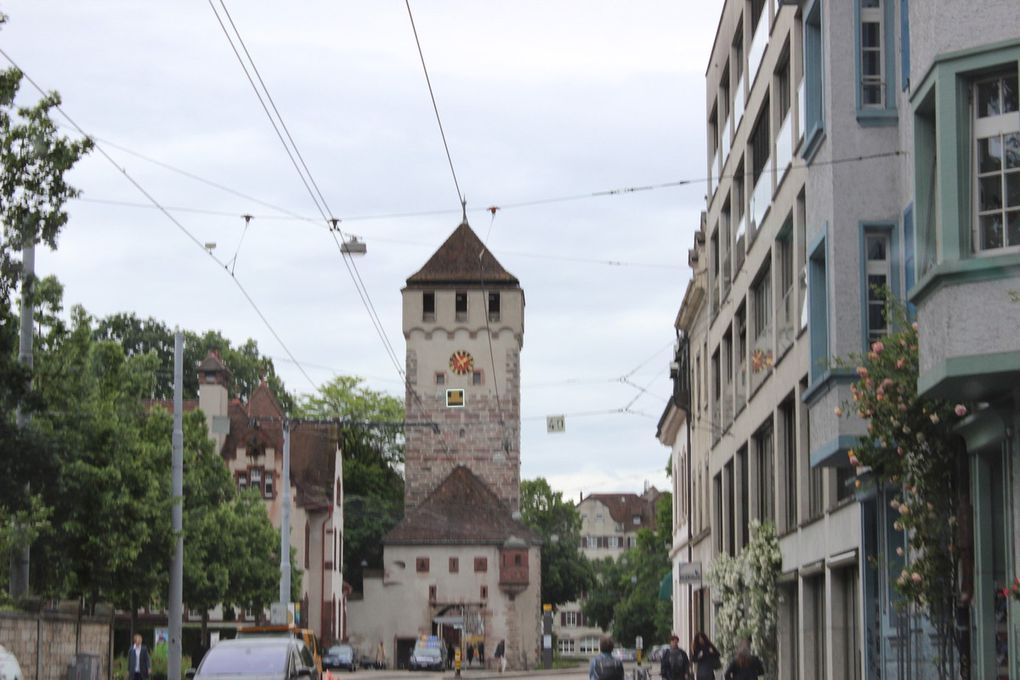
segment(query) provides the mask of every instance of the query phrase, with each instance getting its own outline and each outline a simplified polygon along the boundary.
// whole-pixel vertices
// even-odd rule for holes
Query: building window
[[[474,557],[474,571],[477,573],[487,572],[487,557]]]
[[[255,489],[260,495],[262,492],[262,470],[259,468],[249,468],[248,477],[250,489],[251,488]]]
[[[910,77],[910,42],[909,19],[909,4],[908,0],[900,0],[900,27],[901,77],[902,89],[905,91],[909,89]]]
[[[798,515],[798,501],[796,428],[793,396],[792,395],[779,407],[780,429],[780,438],[779,443],[783,465],[783,473],[784,523],[786,531],[791,531],[797,527]]]
[[[564,626],[571,627],[575,627],[580,626],[580,612],[576,611],[564,611],[561,616],[561,622]]]
[[[608,542],[608,548],[612,549],[616,549],[620,547],[620,538],[616,536],[610,536]]]
[[[243,492],[248,488],[248,479],[246,473],[239,473],[237,476],[237,482],[239,490]]]
[[[771,274],[770,267],[766,266],[753,286],[754,320],[754,327],[755,349],[764,349],[769,340],[768,336],[771,330],[772,313],[771,296]]]
[[[435,321],[435,292],[424,292],[422,299],[422,320],[426,322],[431,322]]]
[[[467,292],[463,291],[459,291],[455,293],[455,321],[467,321],[468,303],[468,299]]]
[[[641,515],[635,515],[632,517],[632,521],[635,526],[642,524],[641,523]]]
[[[758,519],[763,522],[768,521],[773,523],[775,516],[775,469],[773,435],[772,423],[768,422],[755,437],[755,444],[757,455]]]
[[[562,655],[575,654],[575,640],[560,637],[557,641],[558,652]]]
[[[739,494],[731,493],[731,501],[739,504],[739,521],[737,526],[736,547],[739,551],[749,543],[750,520],[749,471],[748,451],[745,445],[737,451],[735,468],[738,479],[734,479],[733,484],[739,483],[740,490]]]
[[[580,653],[585,655],[598,653],[599,649],[599,638],[594,636],[587,636],[580,641],[579,650]]]
[[[416,560],[416,573],[428,573],[430,569],[430,558],[426,557],[417,557]]]
[[[483,377],[481,371],[473,371],[472,376],[472,385],[483,385]]]
[[[267,471],[265,474],[264,485],[263,483],[264,493],[265,498],[273,498],[274,494],[274,481],[272,472]]]
[[[449,573],[459,573],[459,558],[455,557],[449,557]]]
[[[714,540],[716,553],[721,554],[724,548],[723,541],[723,533],[722,529],[723,525],[723,497],[722,478],[721,473],[717,473],[713,479],[713,497],[714,499],[712,525],[715,529],[712,533]]]
[[[437,585],[429,585],[429,602],[433,602],[437,601]]]
[[[752,239],[762,225],[772,201],[772,174],[770,161],[772,139],[771,134],[769,97],[765,97],[762,109],[751,133],[749,144],[751,151],[752,188],[751,201],[751,223],[748,228],[749,234]]]
[[[821,24],[822,20],[822,2],[816,1],[804,18],[803,34],[804,46],[804,103],[803,108],[804,118],[801,122],[801,128],[805,133],[805,145],[800,154],[806,158],[811,157],[817,148],[817,142],[824,128],[823,107],[823,49]]]
[[[889,330],[887,315],[886,295],[891,283],[891,257],[890,238],[888,234],[875,231],[865,232],[865,279],[867,288],[865,292],[866,308],[865,317],[867,340],[869,344],[886,335]]]
[[[859,32],[860,64],[860,100],[862,108],[881,108],[884,104],[884,64],[883,51],[885,27],[883,25],[883,0],[860,0]]]
[[[500,321],[501,305],[500,293],[496,292],[490,292],[488,295],[488,317],[489,321],[494,322]]]
[[[810,255],[808,277],[810,347],[810,373],[811,383],[815,384],[828,370],[829,350],[828,325],[828,300],[826,250],[826,241],[824,237]]]
[[[488,587],[485,585],[481,585],[480,588],[480,599],[485,600],[487,599],[488,595]]]
[[[974,238],[975,250],[982,251],[1020,246],[1020,118],[1018,114],[1018,76],[1015,70],[979,80],[973,84],[975,155],[974,165],[976,172],[974,191],[975,224],[976,230]]]
[[[446,384],[446,377],[444,372],[435,372],[435,384],[441,386]]]

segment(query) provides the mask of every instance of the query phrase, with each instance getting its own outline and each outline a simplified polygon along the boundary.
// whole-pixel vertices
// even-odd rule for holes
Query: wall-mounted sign
[[[697,586],[701,584],[703,572],[701,562],[692,562],[688,563],[681,563],[678,568],[678,583],[681,585],[689,585]]]
[[[446,405],[450,408],[463,408],[465,405],[465,389],[446,389]]]
[[[554,416],[547,416],[547,433],[563,433],[565,430],[565,415],[556,415]]]

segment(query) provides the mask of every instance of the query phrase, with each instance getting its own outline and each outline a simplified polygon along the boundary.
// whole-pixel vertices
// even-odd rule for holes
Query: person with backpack
[[[687,680],[690,668],[690,663],[687,655],[685,651],[679,647],[679,637],[674,634],[670,640],[670,648],[663,653],[660,662],[660,675],[663,680]]]
[[[599,645],[600,653],[591,659],[589,670],[589,680],[624,680],[623,662],[613,656],[614,642],[610,636],[605,635],[600,638]]]

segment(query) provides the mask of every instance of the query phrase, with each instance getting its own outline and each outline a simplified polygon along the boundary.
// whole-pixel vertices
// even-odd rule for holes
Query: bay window
[[[978,80],[972,86],[974,146],[974,248],[977,252],[1020,246],[1020,114],[1018,104],[1018,77],[1015,69]]]

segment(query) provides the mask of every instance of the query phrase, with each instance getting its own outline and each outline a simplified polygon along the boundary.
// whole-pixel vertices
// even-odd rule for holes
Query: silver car
[[[221,641],[207,652],[197,670],[188,670],[187,677],[196,680],[315,680],[317,674],[315,668],[309,665],[307,654],[302,655],[303,642],[287,637],[254,637]]]

